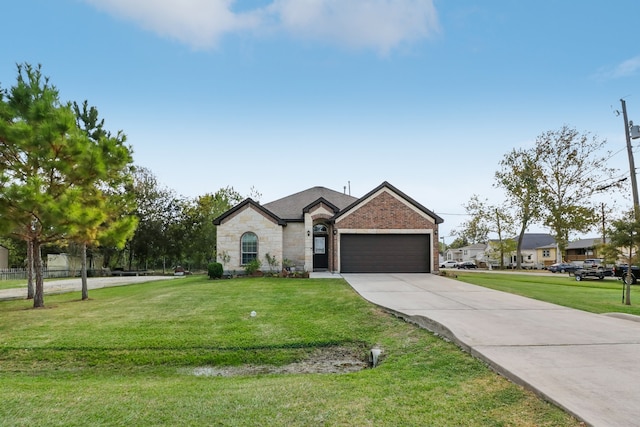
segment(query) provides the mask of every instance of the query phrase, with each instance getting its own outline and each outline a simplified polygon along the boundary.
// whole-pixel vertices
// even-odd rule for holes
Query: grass
[[[30,309],[30,301],[0,301],[0,425],[13,426],[159,425],[282,426],[324,425],[329,426],[578,426],[577,420],[489,370],[484,364],[429,332],[391,316],[359,298],[343,280],[253,278],[216,281],[193,276],[185,279],[92,290],[89,301],[80,301],[77,293],[47,296],[45,309]],[[337,346],[348,348],[364,357],[375,344],[382,348],[384,357],[377,368],[342,374],[257,374],[232,377],[201,377],[190,374],[194,368],[205,366],[282,365],[306,359],[315,349]]]
[[[474,272],[456,272],[457,279],[468,283],[524,296],[564,306],[578,309],[595,313],[604,313],[615,312],[640,315],[640,285],[631,286],[631,305],[624,305],[622,298],[623,285],[621,281],[611,278],[577,281],[571,276],[565,275],[539,275]]]

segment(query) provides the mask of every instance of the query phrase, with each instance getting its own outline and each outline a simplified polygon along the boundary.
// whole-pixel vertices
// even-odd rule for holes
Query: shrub
[[[208,264],[208,275],[210,279],[217,279],[222,278],[223,274],[223,265],[217,262],[213,262]]]
[[[259,259],[255,258],[245,265],[244,268],[247,275],[252,275],[257,272],[260,268],[261,267],[261,263]]]
[[[268,253],[267,254],[266,252],[265,257],[269,266],[270,272],[274,272],[278,270],[278,261],[276,257],[272,256]]]

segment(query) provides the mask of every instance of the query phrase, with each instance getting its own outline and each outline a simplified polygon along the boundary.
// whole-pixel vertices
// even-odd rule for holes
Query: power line
[[[606,189],[614,186],[619,183],[627,180],[628,178],[629,177],[624,177],[610,184],[603,186],[598,187],[594,190],[598,191],[602,191]]]

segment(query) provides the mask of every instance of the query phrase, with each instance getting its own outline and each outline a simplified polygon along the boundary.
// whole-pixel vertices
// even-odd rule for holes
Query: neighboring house
[[[543,269],[549,261],[549,265],[555,262],[556,250],[555,240],[550,234],[544,233],[524,233],[521,249],[520,267],[524,268]],[[485,262],[493,267],[497,267],[500,265],[499,258],[497,260],[490,245],[487,245],[486,252],[482,256],[478,256],[479,261],[481,259]],[[516,249],[513,252],[505,253],[504,262],[504,266],[508,268],[514,268],[517,264],[517,258]],[[510,239],[517,243],[518,238],[514,237]]]
[[[75,274],[81,270],[81,257],[72,255],[65,253],[60,253],[58,254],[47,254],[46,264],[47,270],[52,270],[67,271],[71,274]],[[102,265],[103,259],[102,255],[96,256],[87,256],[87,269],[92,270],[98,268]]]
[[[485,257],[484,254],[486,250],[488,245],[483,243],[479,243],[477,244],[469,245],[461,248],[449,249],[445,252],[446,260],[452,260],[458,262],[465,262],[469,261],[478,263],[483,262]]]
[[[543,268],[546,268],[553,264],[561,261],[561,257],[559,257],[559,253],[557,244],[555,242],[553,243],[536,248],[537,258],[538,262],[542,265]]]
[[[3,246],[0,246],[0,269],[5,269],[9,267],[8,259],[9,257],[9,252],[7,248]]]
[[[538,258],[538,248],[545,247],[555,244],[555,240],[549,233],[524,233],[521,249],[521,267],[528,268],[542,269],[544,266],[544,262],[545,258],[541,259]],[[510,263],[514,268],[517,263],[517,257],[514,251],[510,258]],[[517,243],[517,236],[513,238]]]
[[[580,263],[586,259],[593,258],[602,258],[598,253],[598,246],[602,244],[602,238],[586,238],[568,243],[565,252],[565,261],[570,262],[576,262]]]
[[[443,258],[444,261],[453,261],[460,262],[462,261],[461,256],[462,252],[461,252],[460,248],[451,249],[451,248],[445,251]]]
[[[364,272],[436,272],[439,266],[438,226],[444,220],[387,182],[383,183],[359,199],[324,187],[315,187],[263,205],[248,198],[214,220],[217,230],[217,254],[226,271],[242,270],[251,260],[258,259],[262,264],[264,270],[269,268],[266,255],[277,260],[281,266],[283,261],[305,271]]]

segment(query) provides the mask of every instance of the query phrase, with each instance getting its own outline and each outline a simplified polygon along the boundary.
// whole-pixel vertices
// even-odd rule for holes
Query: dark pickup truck
[[[622,280],[626,283],[628,283],[628,274],[627,276],[628,266],[625,264],[621,265],[617,265],[613,268],[613,272],[614,276]],[[640,274],[640,266],[631,265],[631,284],[636,284],[638,278]]]

